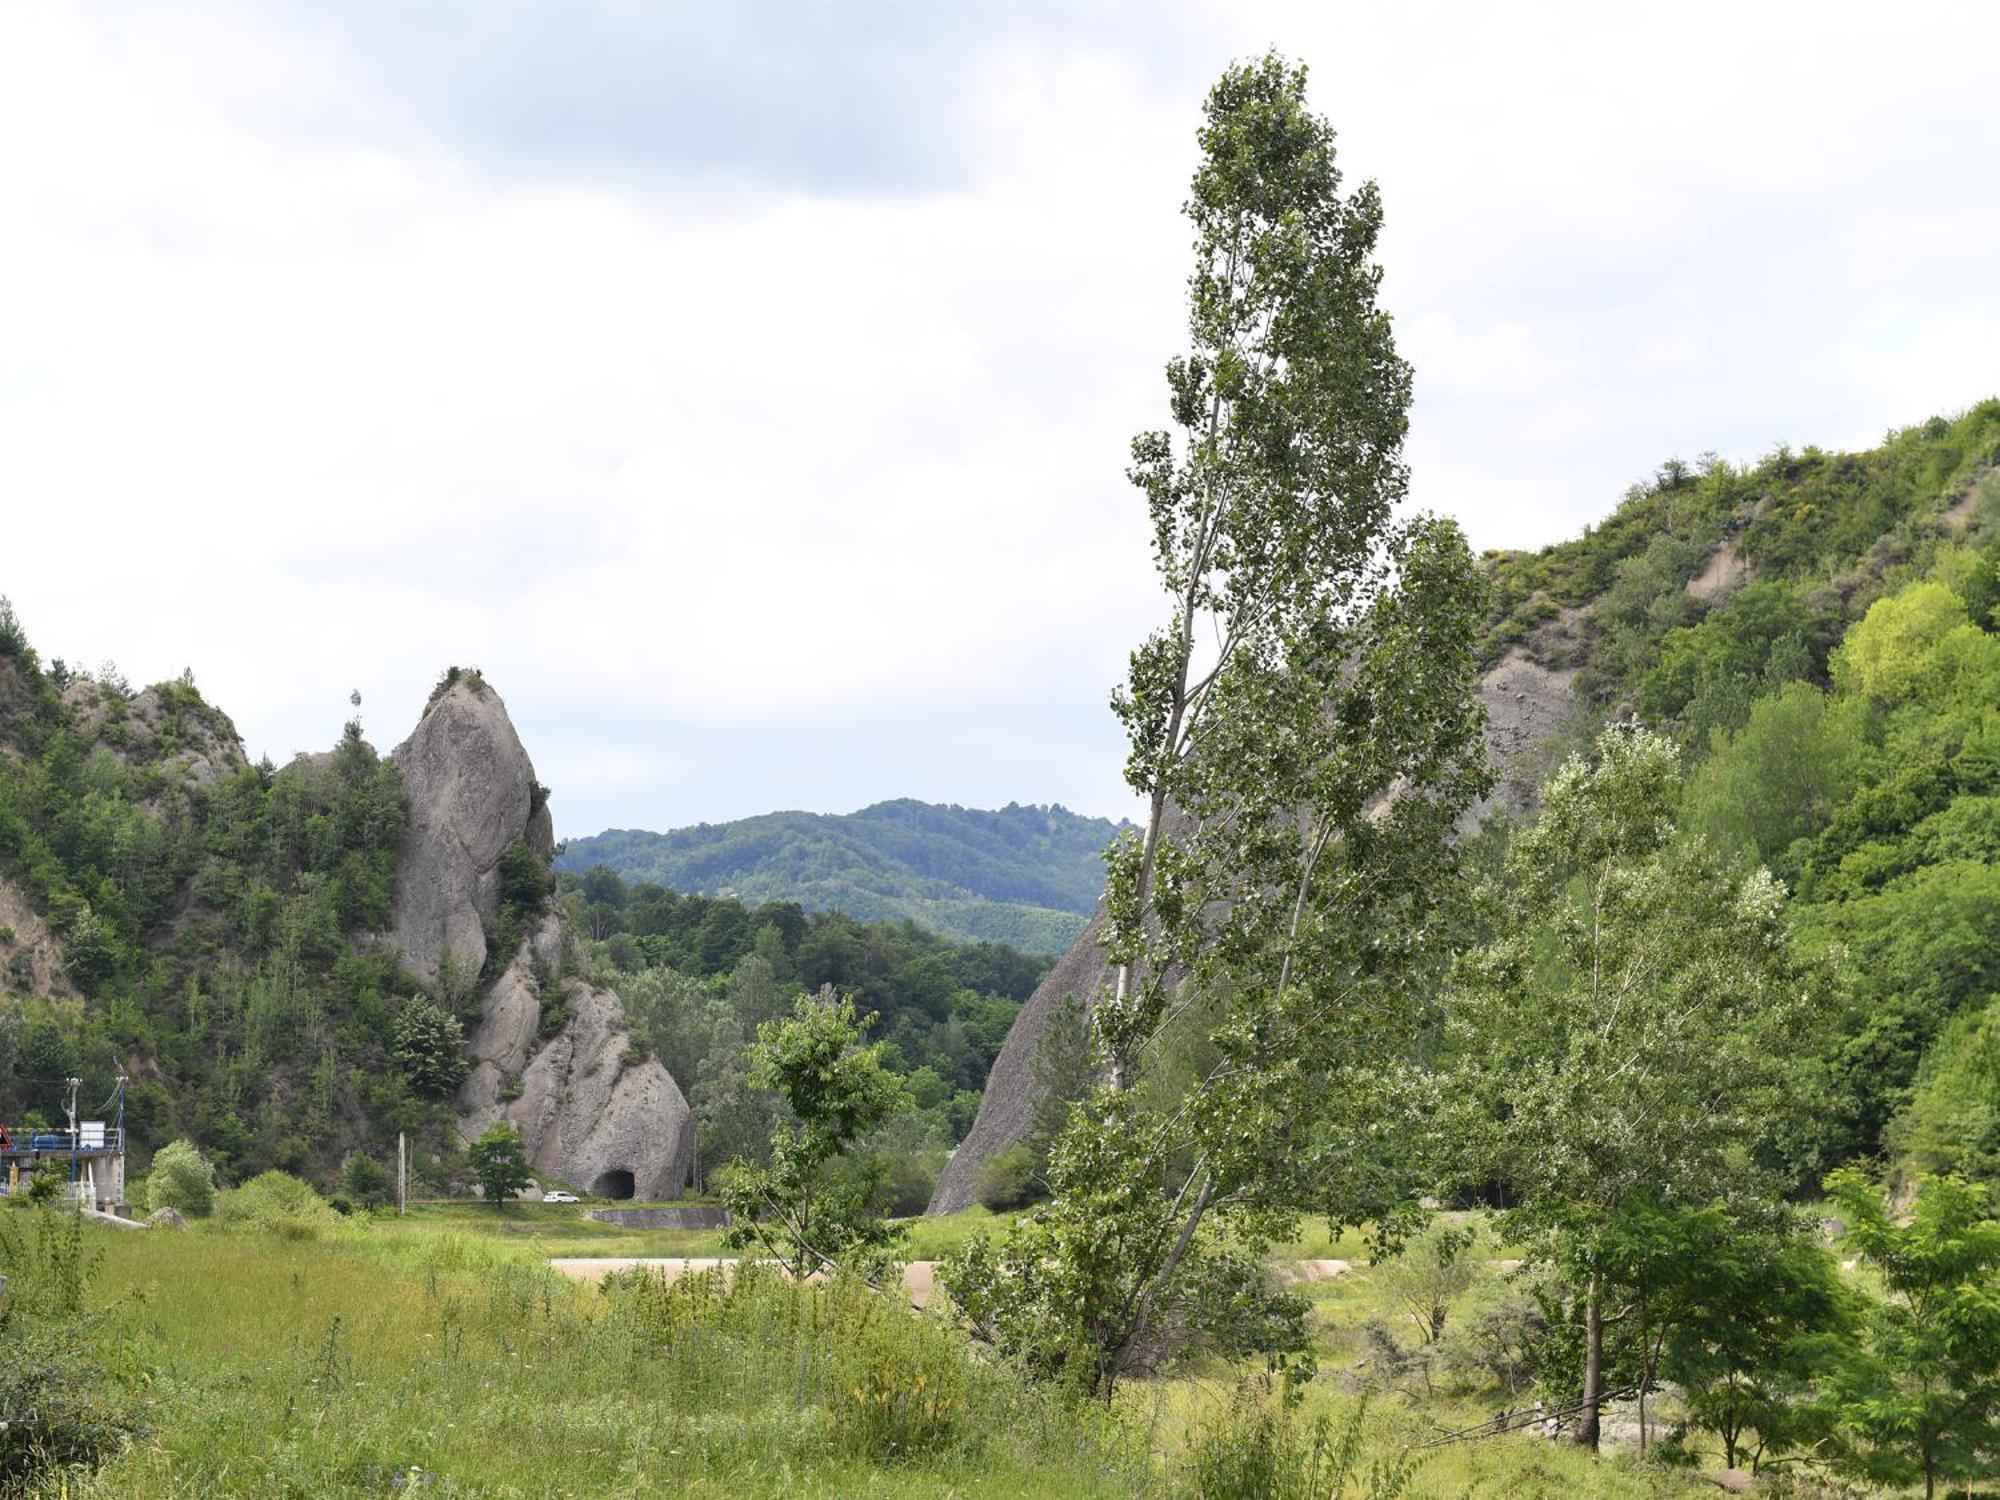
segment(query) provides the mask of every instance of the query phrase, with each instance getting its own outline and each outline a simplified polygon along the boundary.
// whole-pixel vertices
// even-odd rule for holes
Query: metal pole
[[[113,1198],[115,1203],[121,1205],[125,1202],[126,1151],[125,1130],[125,1095],[127,1076],[121,1071],[117,1076],[115,1088],[117,1144],[115,1157],[116,1167],[116,1180]]]
[[[407,1209],[407,1146],[405,1133],[399,1131],[398,1142],[398,1216],[405,1216]]]
[[[73,1197],[77,1191],[76,1187],[79,1177],[79,1143],[76,1101],[81,1079],[73,1077],[67,1080],[68,1096],[66,1112],[70,1145],[70,1171],[69,1178]]]

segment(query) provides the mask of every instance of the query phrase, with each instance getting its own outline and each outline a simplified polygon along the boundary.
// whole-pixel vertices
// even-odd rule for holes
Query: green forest
[[[180,1134],[197,1139],[231,1179],[274,1167],[329,1180],[349,1150],[386,1151],[400,1129],[442,1143],[449,1124],[450,1070],[440,1079],[397,1046],[436,1005],[398,972],[395,953],[359,940],[386,926],[404,814],[400,778],[351,725],[333,752],[286,765],[211,765],[200,782],[185,774],[194,749],[234,745],[234,730],[186,678],[135,695],[113,672],[87,678],[54,659],[44,668],[11,609],[0,606],[0,870],[19,886],[61,947],[59,983],[0,1001],[0,1114],[17,1123],[61,1122],[66,1077],[81,1076],[94,1096],[126,1074],[126,1125],[145,1150]],[[0,928],[0,959],[29,974],[26,931]],[[446,1037],[456,1047],[461,1017],[449,1016]]]
[[[557,868],[581,874],[600,862],[626,878],[689,893],[732,895],[751,902],[796,901],[809,911],[837,911],[861,921],[910,921],[961,941],[999,941],[1028,952],[1059,953],[1074,939],[1097,900],[1102,884],[1102,853],[1121,826],[1107,819],[1083,817],[1060,806],[1009,805],[993,812],[899,798],[844,815],[784,812],[657,833],[619,829],[567,841]]]
[[[1556,667],[1580,667],[1573,745],[1582,746],[1601,724],[1629,715],[1674,737],[1688,765],[1676,826],[1742,866],[1766,866],[1788,891],[1787,917],[1803,950],[1839,958],[1841,1002],[1815,1029],[1794,1065],[1814,1123],[1796,1137],[1769,1145],[1800,1190],[1849,1159],[1879,1159],[1902,1177],[1958,1169],[1994,1182],[1991,1140],[2000,1081],[1982,1041],[2000,984],[2000,760],[2000,619],[2000,403],[1986,401],[1956,419],[1937,418],[1857,455],[1781,450],[1754,467],[1670,462],[1585,538],[1537,553],[1489,555],[1496,604],[1481,648],[1489,660],[1516,646]],[[1705,600],[1687,586],[1720,551],[1741,562],[1742,582]],[[1564,611],[1589,607],[1581,626],[1564,625]]]

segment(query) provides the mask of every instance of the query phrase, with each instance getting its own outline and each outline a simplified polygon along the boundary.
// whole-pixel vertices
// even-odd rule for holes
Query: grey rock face
[[[1459,825],[1461,834],[1475,833],[1483,819],[1498,811],[1520,816],[1533,810],[1537,789],[1549,768],[1545,753],[1575,710],[1573,685],[1578,674],[1576,667],[1547,665],[1515,646],[1481,677],[1478,690],[1487,716],[1487,750],[1496,778],[1490,795],[1469,810]]]
[[[481,1017],[467,1042],[472,1068],[457,1097],[460,1130],[469,1140],[502,1118],[520,1129],[526,1154],[537,1171],[610,1196],[675,1197],[688,1183],[694,1147],[692,1114],[675,1082],[658,1061],[626,1062],[634,1042],[618,995],[560,978],[570,945],[558,916],[550,912],[525,937],[482,999]],[[392,756],[402,772],[408,821],[398,863],[391,936],[410,971],[434,981],[448,952],[461,973],[478,973],[486,960],[487,932],[500,915],[500,857],[520,838],[545,860],[554,853],[551,817],[537,794],[533,767],[498,694],[475,674],[467,674],[434,695],[416,729]],[[569,1017],[552,1038],[543,1040],[544,986],[568,985]]]
[[[987,1161],[1021,1141],[1028,1134],[1043,1093],[1034,1074],[1045,1036],[1065,998],[1075,996],[1088,1007],[1106,983],[1110,968],[1102,941],[1106,918],[1101,904],[1091,921],[1019,1012],[990,1072],[973,1126],[943,1169],[926,1212],[950,1215],[976,1203],[977,1174]]]
[[[501,855],[522,836],[545,858],[553,854],[552,826],[546,806],[536,804],[534,770],[497,693],[476,676],[460,677],[433,698],[414,732],[391,756],[403,774],[408,817],[392,908],[392,940],[401,948],[406,966],[429,981],[436,978],[444,955],[451,952],[458,966],[476,972],[486,961],[486,929],[499,913]]]
[[[676,1083],[657,1059],[627,1061],[633,1039],[618,995],[572,980],[567,1022],[547,1045],[538,1045],[541,1004],[533,954],[538,944],[560,934],[553,916],[522,947],[515,960],[488,994],[482,1019],[469,1044],[476,1065],[458,1094],[461,1132],[470,1140],[496,1121],[507,1120],[520,1131],[529,1161],[538,1171],[602,1196],[656,1199],[677,1196],[687,1185],[694,1157],[693,1115]]]
[[[179,1230],[189,1229],[188,1221],[178,1210],[170,1206],[164,1206],[154,1210],[147,1216],[145,1222],[149,1227]]]
[[[0,949],[0,987],[34,995],[68,997],[75,993],[66,972],[61,941],[36,911],[26,892],[12,880],[0,878]]]

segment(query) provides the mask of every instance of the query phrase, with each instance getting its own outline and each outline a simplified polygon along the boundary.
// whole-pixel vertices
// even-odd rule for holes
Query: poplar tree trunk
[[[1586,1359],[1584,1375],[1583,1405],[1575,1438],[1576,1444],[1596,1451],[1599,1445],[1602,1390],[1603,1324],[1599,1278],[1594,1272],[1589,1281],[1586,1297]]]

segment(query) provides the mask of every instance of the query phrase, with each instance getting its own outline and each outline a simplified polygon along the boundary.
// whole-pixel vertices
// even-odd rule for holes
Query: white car
[[[577,1195],[561,1190],[544,1193],[542,1201],[548,1203],[574,1204],[580,1201]]]

